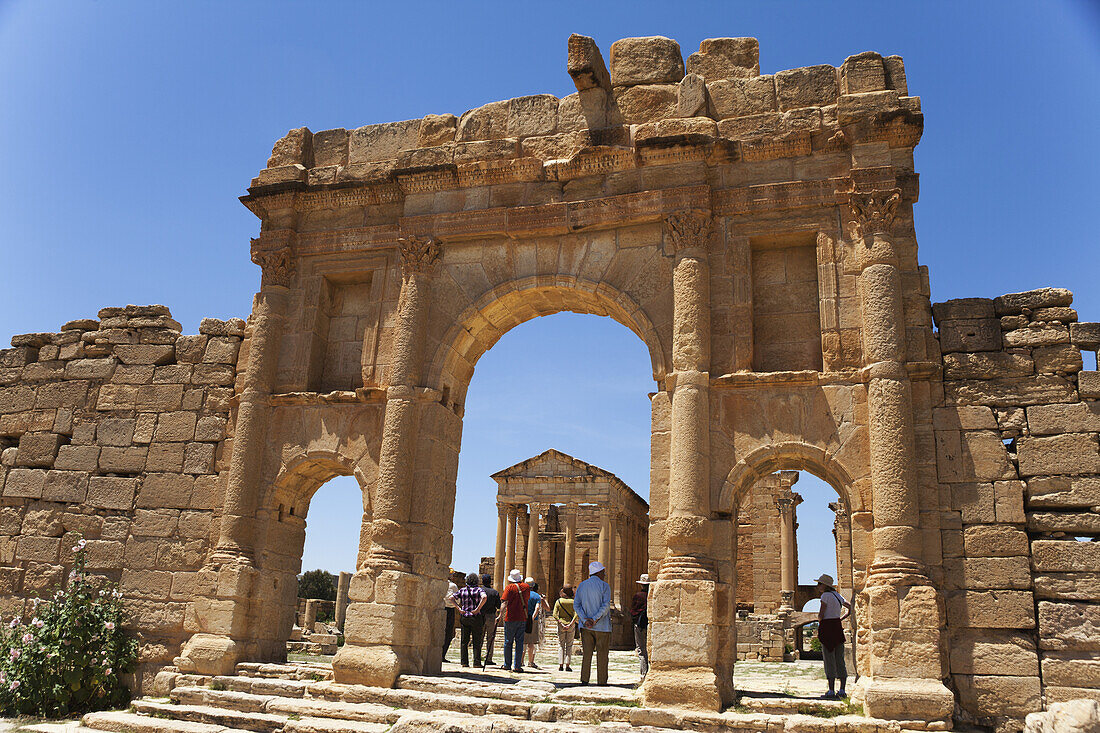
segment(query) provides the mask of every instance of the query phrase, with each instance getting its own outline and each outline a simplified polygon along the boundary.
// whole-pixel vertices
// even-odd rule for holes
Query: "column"
[[[441,597],[446,579],[427,577],[413,572],[411,554],[420,537],[409,533],[418,529],[410,521],[414,493],[413,476],[422,394],[421,373],[434,270],[442,255],[440,240],[427,237],[406,237],[398,240],[402,275],[392,346],[392,357],[386,394],[372,524],[371,548],[364,565],[352,580],[345,641],[333,661],[334,678],[340,683],[392,687],[400,671],[423,673],[439,669],[441,650],[433,640],[439,636],[437,614],[424,612],[425,599]],[[375,602],[375,594],[385,588],[389,596],[384,604]]]
[[[335,622],[338,629],[343,633],[348,601],[348,596],[352,574],[348,572],[340,572],[338,580],[337,596],[335,608]]]
[[[531,504],[528,532],[526,563],[526,576],[533,578],[538,581],[538,540],[539,528],[540,508],[538,504]]]
[[[608,549],[609,545],[610,523],[610,517],[608,507],[600,507],[600,526],[598,544],[598,560],[606,569],[610,563]]]
[[[575,588],[577,584],[575,580],[576,566],[576,542],[577,504],[567,504],[565,509],[566,535],[564,553],[564,565],[563,582]]]
[[[497,587],[498,591],[503,591],[505,582],[509,572],[515,567],[516,557],[516,537],[518,521],[518,506],[510,504],[506,505],[507,519],[505,558],[499,575],[500,579]]]
[[[849,203],[857,264],[865,363],[868,385],[869,452],[874,513],[873,541],[876,553],[859,607],[896,608],[898,613],[883,611],[874,614],[864,613],[858,623],[868,626],[871,678],[866,695],[866,712],[873,717],[897,717],[900,713],[896,701],[904,688],[908,701],[904,715],[912,719],[947,721],[952,713],[953,697],[941,681],[944,675],[942,647],[942,599],[931,583],[923,563],[918,490],[913,464],[914,436],[911,388],[906,367],[903,297],[898,252],[891,234],[902,191],[898,188],[851,193]],[[873,650],[896,648],[904,635],[906,652],[903,664],[889,654],[876,658]]]
[[[502,581],[504,576],[501,574],[508,572],[502,568],[506,563],[505,554],[505,546],[508,523],[507,505],[497,502],[498,514],[498,519],[494,561],[494,569],[493,576],[494,588],[501,590],[503,587]]]
[[[732,611],[719,619],[719,609],[732,610],[730,578],[718,578],[716,558],[712,557],[709,463],[710,423],[709,405],[710,367],[710,277],[707,251],[711,235],[711,217],[707,210],[684,210],[665,217],[664,252],[675,257],[672,278],[673,315],[672,370],[664,384],[671,395],[668,512],[663,528],[665,548],[657,578],[650,588],[650,607],[658,610],[650,623],[650,667],[641,692],[646,705],[674,705],[719,710],[734,700],[732,654],[719,655],[719,648],[732,648],[719,640],[719,635],[733,634]],[[671,642],[673,638],[697,640],[688,645]],[[699,603],[679,603],[683,597],[706,600]],[[690,687],[683,684],[684,678],[694,679]]]
[[[616,517],[613,513],[609,518],[608,531],[608,546],[607,555],[608,559],[607,568],[607,581],[610,585],[612,606],[622,607],[619,601],[619,594],[621,587],[621,583],[618,576],[617,547],[617,524]]]
[[[527,542],[529,531],[530,522],[528,508],[526,505],[519,505],[517,519],[516,558],[515,567],[525,574],[527,553]]]
[[[290,285],[294,275],[294,259],[289,245],[291,232],[274,232],[253,240],[252,260],[262,268],[261,288],[254,298],[247,359],[236,419],[218,539],[206,567],[218,573],[216,598],[196,598],[190,602],[201,629],[186,642],[175,664],[188,673],[223,675],[231,673],[242,656],[251,652],[244,644],[248,639],[246,631],[257,573],[254,556],[258,503],[263,487],[263,469],[270,409],[267,402],[274,385]],[[273,239],[278,246],[269,246]]]
[[[795,528],[794,523],[795,506],[803,500],[798,494],[792,493],[776,497],[775,504],[778,510],[780,519],[780,564],[781,576],[779,613],[788,613],[794,610],[793,606],[797,577],[796,559],[794,549]]]

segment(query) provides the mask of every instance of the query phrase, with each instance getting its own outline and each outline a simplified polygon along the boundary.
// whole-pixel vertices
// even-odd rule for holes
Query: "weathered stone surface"
[[[639,85],[616,88],[613,93],[613,104],[624,124],[637,124],[664,119],[675,115],[679,88],[676,84],[641,84]]]
[[[1044,650],[1065,651],[1100,652],[1100,605],[1084,603],[1042,601],[1038,602],[1039,623],[1039,647]]]
[[[987,630],[960,629],[953,632],[949,649],[950,669],[953,674],[1001,674],[1009,670],[1021,675],[1038,675],[1040,668],[1038,653],[1034,638],[1029,634],[1013,632],[991,632]]]
[[[1072,383],[1063,377],[1052,375],[1038,375],[1033,377],[1008,379],[1000,378],[984,380],[953,380],[944,382],[945,393],[950,404],[962,405],[977,404],[999,407],[1015,407],[1051,403],[1061,403],[1075,401],[1076,394]],[[1080,383],[1085,372],[1079,372],[1078,377]]]
[[[595,88],[606,90],[610,90],[611,85],[610,76],[599,48],[592,38],[572,33],[568,40],[567,70],[573,80],[578,91],[583,91]]]
[[[1003,337],[1005,348],[1016,348],[1050,346],[1069,343],[1069,330],[1064,324],[1048,323],[1046,324],[1032,324],[1026,327],[1004,332]]]
[[[938,328],[948,321],[959,320],[991,319],[995,317],[993,300],[984,298],[965,298],[951,300],[933,304],[932,311],[934,322]]]
[[[500,139],[507,136],[507,126],[509,102],[500,100],[463,113],[458,120],[455,141],[460,142],[482,140]]]
[[[1084,476],[1042,476],[1029,479],[1027,483],[1027,492],[1029,508],[1087,508],[1100,506],[1100,477]]]
[[[348,164],[364,163],[394,159],[401,150],[417,147],[422,123],[420,119],[364,126],[351,131],[349,135]]]
[[[1083,399],[1100,399],[1100,371],[1082,371],[1078,373],[1078,387],[1080,395]]]
[[[1072,433],[1045,437],[1026,437],[1018,439],[1017,448],[1020,475],[1025,477],[1049,474],[1060,474],[1071,475],[1100,473],[1100,447],[1096,434]]]
[[[620,39],[612,44],[610,51],[610,74],[612,86],[625,86],[645,84],[677,83],[684,77],[684,65],[679,45],[675,40],[659,36]]]
[[[1033,353],[1036,369],[1040,373],[1073,374],[1080,371],[1083,367],[1082,355],[1077,348],[1068,344],[1034,348]]]
[[[1046,308],[1058,306],[1072,306],[1072,291],[1060,288],[1042,288],[1020,293],[1006,294],[994,299],[994,305],[997,315],[1011,315],[1040,308]]]
[[[452,114],[445,114],[441,115],[426,115],[421,121],[415,146],[409,147],[434,147],[453,142],[456,134],[458,118]]]
[[[679,83],[676,113],[678,117],[694,117],[705,113],[707,104],[707,91],[703,77],[697,74],[689,73]]]
[[[1034,374],[1035,364],[1033,360],[1021,354],[998,351],[973,353],[947,353],[943,354],[944,378],[950,380],[965,380],[1007,378],[1028,376]]]
[[[1100,568],[1100,543],[1085,543],[1072,540],[1035,540],[1032,547],[1035,569],[1041,571],[1067,572],[1076,571],[1090,571]]]
[[[312,148],[312,134],[307,127],[290,130],[287,135],[277,141],[273,148],[271,156],[267,163],[267,168],[274,168],[297,165],[311,167],[313,163]]]
[[[506,128],[508,137],[520,139],[526,137],[553,134],[557,128],[559,99],[552,95],[544,94],[511,99],[508,103]]]
[[[687,60],[686,69],[689,74],[698,74],[708,81],[759,76],[759,43],[756,38],[720,38],[706,39],[701,42],[699,51],[690,55]]]
[[[1028,714],[1043,708],[1039,676],[959,675],[954,678],[957,685],[961,704],[981,717],[1002,717],[1021,718]]]
[[[1053,703],[1045,712],[1034,712],[1027,715],[1024,733],[1086,733],[1100,729],[1100,701],[1093,699],[1074,699]],[[1048,699],[1051,688],[1047,687]]]
[[[1100,572],[1082,572],[1052,573],[1036,572],[1033,576],[1034,593],[1037,599],[1062,600],[1100,601]]]
[[[984,319],[954,320],[946,321],[940,326],[939,333],[940,346],[943,353],[960,352],[999,352],[1002,347],[1002,334],[998,320],[990,318]]]
[[[875,52],[865,52],[847,58],[840,68],[840,77],[841,93],[846,95],[877,91],[886,89],[886,74],[882,56]]]
[[[947,612],[949,624],[957,624],[975,628],[1008,629],[1027,629],[1035,627],[1035,609],[1032,593],[1018,590],[987,590],[985,591],[959,591],[947,596]]]
[[[836,68],[829,65],[819,65],[778,72],[775,76],[776,94],[780,111],[815,106],[819,107],[834,104],[839,94]]]
[[[1081,349],[1092,351],[1096,351],[1100,350],[1100,323],[1094,322],[1082,322],[1080,323],[1071,323],[1069,326],[1071,341],[1074,345]]]
[[[710,102],[709,113],[716,119],[734,118],[775,112],[777,108],[774,79],[771,75],[713,81],[707,83],[707,90]]]
[[[963,540],[966,556],[973,558],[1004,557],[1018,557],[1025,558],[1029,553],[1029,548],[1027,534],[1022,530],[1011,526],[995,525],[973,525],[964,528]]]

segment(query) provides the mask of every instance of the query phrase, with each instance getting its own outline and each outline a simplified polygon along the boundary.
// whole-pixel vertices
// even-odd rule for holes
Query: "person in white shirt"
[[[824,573],[817,580],[816,588],[821,600],[818,615],[819,620],[818,637],[821,644],[824,664],[829,690],[823,697],[827,699],[846,698],[846,685],[847,673],[844,658],[845,637],[842,623],[850,614],[851,604],[835,590],[833,577]],[[834,692],[835,682],[839,678],[840,684],[840,692]]]

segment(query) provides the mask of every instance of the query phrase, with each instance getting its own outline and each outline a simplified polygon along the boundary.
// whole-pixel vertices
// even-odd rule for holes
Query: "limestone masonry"
[[[1059,701],[1100,697],[1100,543],[1100,371],[1094,370],[1100,324],[1079,322],[1068,290],[1050,289],[931,305],[927,269],[919,264],[912,211],[920,192],[912,158],[925,121],[898,57],[861,52],[837,67],[821,65],[761,75],[755,39],[709,39],[685,61],[677,42],[661,37],[619,40],[605,58],[590,38],[570,37],[567,66],[577,93],[515,98],[454,115],[314,133],[301,127],[280,140],[242,201],[262,222],[250,254],[263,276],[249,321],[204,321],[198,336],[184,336],[164,306],[109,308],[52,334],[17,335],[0,355],[0,598],[7,617],[67,572],[74,538],[89,539],[89,568],[120,581],[142,646],[140,684],[147,688],[161,667],[202,675],[230,673],[238,662],[281,661],[295,619],[295,593],[310,497],[331,476],[353,475],[363,488],[363,523],[334,680],[383,686],[441,669],[442,611],[424,605],[445,592],[464,401],[476,362],[506,331],[534,317],[567,311],[611,316],[648,346],[654,378],[647,567],[651,577],[649,673],[639,694],[641,703],[716,711],[733,702],[738,602],[757,569],[737,570],[754,485],[780,471],[807,470],[829,482],[838,493],[837,530],[849,552],[840,581],[857,592],[859,693],[868,714],[931,730],[967,720],[1000,725]],[[797,591],[780,571],[777,593]],[[775,511],[773,533],[790,531]]]

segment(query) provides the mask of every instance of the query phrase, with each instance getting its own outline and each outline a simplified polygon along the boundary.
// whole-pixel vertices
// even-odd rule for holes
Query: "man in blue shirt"
[[[597,681],[599,685],[606,685],[608,678],[608,662],[611,632],[610,605],[611,595],[609,585],[604,581],[605,569],[600,562],[590,562],[589,567],[589,577],[578,586],[575,594],[574,607],[581,633],[582,651],[581,684],[585,686],[589,683],[593,650],[597,655]]]

